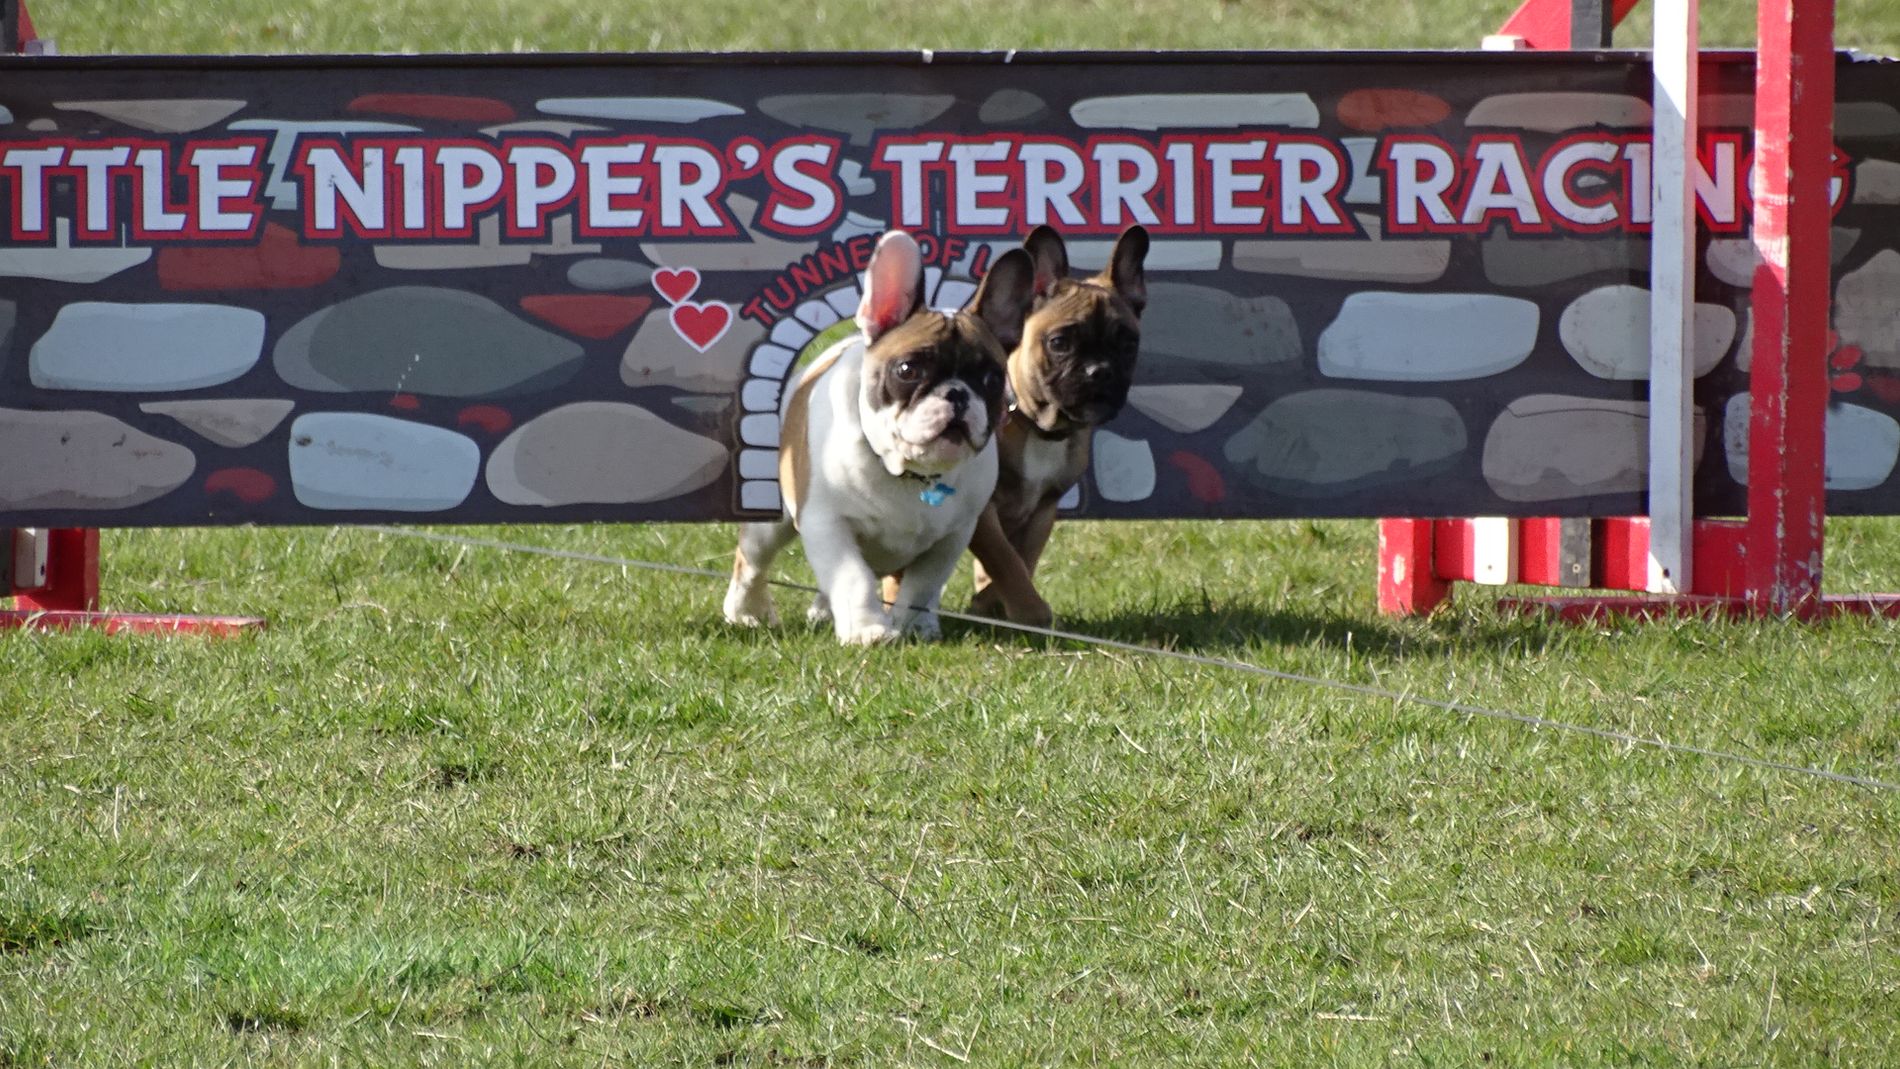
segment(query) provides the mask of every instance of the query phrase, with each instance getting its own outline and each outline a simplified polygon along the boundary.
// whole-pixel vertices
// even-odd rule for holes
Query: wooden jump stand
[[[1692,418],[1682,357],[1692,320],[1693,276],[1682,274],[1694,247],[1694,215],[1682,181],[1694,128],[1695,0],[1657,0],[1657,216],[1654,231],[1650,516],[1598,518],[1381,519],[1377,592],[1382,613],[1425,614],[1450,597],[1453,581],[1635,591],[1647,596],[1549,596],[1505,599],[1504,605],[1580,621],[1615,615],[1653,616],[1707,613],[1811,619],[1842,613],[1900,617],[1900,595],[1823,596],[1821,590],[1824,525],[1824,417],[1828,391],[1826,349],[1830,303],[1829,201],[1834,85],[1833,0],[1759,0],[1755,135],[1757,179],[1752,236],[1760,257],[1750,300],[1755,330],[1751,371],[1748,516],[1739,520],[1695,518],[1689,499]],[[1637,0],[1527,0],[1486,47],[1552,49],[1607,46],[1610,28]],[[1685,116],[1664,101],[1688,101]],[[1674,168],[1667,162],[1673,118]]]

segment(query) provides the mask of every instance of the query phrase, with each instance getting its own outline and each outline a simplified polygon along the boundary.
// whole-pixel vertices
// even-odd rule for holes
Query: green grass
[[[1472,48],[1518,6],[1518,0],[1197,0],[1049,0],[1033,4],[1012,0],[802,0],[796,4],[606,2],[602,0],[382,0],[378,2],[260,4],[257,0],[28,0],[43,29],[70,52],[499,51],[1053,48]],[[1900,53],[1900,0],[1838,0],[1841,44],[1889,54]],[[1707,0],[1703,5],[1703,40],[1709,47],[1752,45],[1755,7],[1752,0]],[[1640,8],[1616,39],[1632,48],[1649,41],[1646,8]]]
[[[263,613],[272,629],[240,641],[0,634],[0,1065],[715,1065],[816,1067],[981,1064],[1872,1065],[1900,1050],[1900,796],[1303,686],[954,626],[943,645],[854,652],[803,626],[739,635],[718,624],[718,584],[338,530],[109,533],[104,584],[116,608]],[[1894,624],[1673,623],[1574,629],[1503,615],[1477,590],[1429,622],[1375,615],[1371,526],[1363,523],[1071,524],[1059,530],[1044,585],[1068,626],[1091,633],[1781,760],[1900,780],[1900,685]],[[644,8],[602,2],[299,4],[37,0],[36,15],[67,51],[799,47],[1451,45],[1476,39],[1511,3],[824,6]],[[595,527],[481,532],[601,553],[723,568],[732,532],[714,527]],[[1892,587],[1900,575],[1900,524],[1853,520],[1830,528],[1829,583],[1839,589]],[[1893,4],[1842,4],[1849,41],[1900,41]],[[1733,28],[1737,4],[1709,5],[1711,24]]]
[[[1875,1063],[1899,1041],[1900,796],[1133,656],[1089,652],[956,627],[944,645],[854,652],[805,627],[735,635],[718,624],[718,584],[341,530],[113,534],[105,582],[117,606],[265,613],[272,630],[237,642],[31,635],[0,639],[7,760],[0,764],[0,1066],[159,1063],[926,1065],[1023,1062],[1542,1065]],[[1047,579],[1050,596],[1079,630],[1784,760],[1900,779],[1893,624],[1669,624],[1581,630],[1503,616],[1477,596],[1428,622],[1382,620],[1373,612],[1367,524],[1069,525]],[[502,536],[631,557],[720,566],[731,535],[714,527],[594,528],[501,531]],[[1837,525],[1833,565],[1850,584],[1900,573],[1900,539],[1887,521]]]

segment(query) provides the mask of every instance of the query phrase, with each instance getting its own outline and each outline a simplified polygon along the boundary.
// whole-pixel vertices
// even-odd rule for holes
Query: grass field
[[[954,626],[943,645],[850,652],[815,630],[736,635],[718,623],[718,584],[348,530],[109,533],[104,584],[115,607],[267,614],[271,630],[237,642],[0,634],[0,1065],[1015,1065],[1028,1063],[1353,1065],[1876,1065],[1900,1061],[1900,795],[1603,742],[1386,700]],[[1045,590],[1077,631],[1884,779],[1900,780],[1900,630],[1890,623],[1680,623],[1578,630],[1503,615],[1476,593],[1427,622],[1376,615],[1368,523],[1074,524],[1060,530]],[[780,8],[662,9],[584,1],[446,3],[37,0],[36,16],[67,52],[285,49],[1391,45],[1465,43],[1502,18],[1507,3],[954,4]],[[479,532],[596,553],[722,568],[732,532],[714,527],[593,527]],[[1855,520],[1830,527],[1829,585],[1850,590],[1900,584],[1900,523]],[[1900,4],[1843,3],[1847,41],[1900,43]],[[1738,40],[1744,4],[1710,4],[1711,40]]]

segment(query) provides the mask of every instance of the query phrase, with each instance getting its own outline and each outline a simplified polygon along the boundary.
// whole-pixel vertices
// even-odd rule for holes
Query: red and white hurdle
[[[1684,353],[1692,350],[1694,228],[1688,149],[1695,142],[1696,0],[1658,0],[1656,49],[1655,222],[1652,232],[1650,516],[1600,518],[1381,519],[1378,595],[1382,613],[1426,614],[1451,595],[1453,582],[1607,589],[1631,594],[1511,598],[1505,604],[1580,621],[1612,615],[1655,616],[1688,613],[1814,618],[1837,613],[1900,615],[1900,595],[1823,595],[1825,363],[1830,294],[1829,232],[1834,83],[1834,3],[1830,0],[1759,0],[1753,239],[1760,256],[1750,301],[1755,330],[1752,359],[1748,516],[1739,520],[1695,518],[1690,497],[1692,412]],[[1506,48],[1600,47],[1608,40],[1590,33],[1627,15],[1633,0],[1527,0],[1486,46]]]

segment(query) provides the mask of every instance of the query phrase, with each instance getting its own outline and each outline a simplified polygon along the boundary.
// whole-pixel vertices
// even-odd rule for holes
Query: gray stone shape
[[[1028,121],[1044,115],[1048,110],[1046,102],[1035,94],[1017,88],[1004,88],[991,93],[978,108],[978,119],[985,124],[1004,124]]]
[[[630,387],[670,386],[699,393],[724,393],[736,389],[744,374],[745,365],[752,348],[766,338],[766,328],[734,313],[727,330],[703,353],[685,341],[673,325],[669,315],[652,314],[645,317],[624,352],[620,367],[621,382]]]
[[[296,388],[327,392],[398,392],[447,397],[498,397],[534,393],[568,382],[579,370],[584,351],[580,345],[529,324],[486,297],[455,290],[404,286],[371,291],[313,314],[286,331],[275,348],[273,362],[280,377]]]
[[[718,417],[728,412],[732,405],[732,398],[728,395],[704,395],[688,394],[672,398],[673,405],[701,417]]]
[[[1648,403],[1555,395],[1530,395],[1513,400],[1492,424],[1484,443],[1483,472],[1487,483],[1499,497],[1516,502],[1543,502],[1611,494],[1644,492],[1647,479]],[[1695,454],[1700,459],[1707,418],[1699,408],[1695,413]]]
[[[169,417],[219,445],[235,448],[249,446],[261,440],[279,425],[295,406],[290,399],[248,399],[183,400],[142,403],[140,411]]]
[[[636,405],[610,402],[578,402],[556,408],[525,423],[497,446],[487,466],[487,485],[496,498],[511,505],[628,504],[665,500],[701,489],[716,480],[731,461],[727,447],[720,442],[683,429]]]
[[[32,347],[29,357],[29,379],[40,388],[131,393],[197,389],[229,382],[252,370],[262,355],[267,326],[265,315],[255,309],[215,304],[179,303],[127,303],[75,301],[60,307],[53,324]]]
[[[1650,375],[1650,291],[1643,287],[1618,284],[1600,287],[1583,294],[1566,306],[1559,318],[1559,338],[1566,351],[1585,371],[1598,378],[1617,380],[1647,380]],[[1736,312],[1724,305],[1703,302],[1695,304],[1693,374],[1697,378],[1712,371],[1732,347],[1738,328]]]
[[[1754,270],[1760,263],[1758,252],[1752,240],[1747,238],[1717,238],[1709,241],[1705,257],[1705,266],[1717,279],[1740,288],[1752,288]],[[1831,229],[1830,259],[1836,267],[1844,261],[1861,236],[1860,229],[1836,226]]]
[[[909,130],[936,118],[955,103],[955,97],[947,94],[912,94],[869,92],[859,93],[781,95],[762,98],[758,103],[761,112],[794,126],[815,128],[846,134],[853,145],[868,146],[875,132]]]
[[[1824,420],[1824,486],[1829,491],[1873,490],[1888,481],[1900,459],[1900,423],[1884,413],[1854,404],[1830,403]],[[1724,411],[1724,447],[1726,464],[1732,479],[1747,486],[1751,396],[1746,392],[1731,396]]]
[[[1853,203],[1888,205],[1900,204],[1900,163],[1879,159],[1865,159],[1855,165]]]
[[[1346,281],[1370,281],[1400,283],[1421,283],[1435,281],[1447,271],[1451,255],[1451,242],[1422,240],[1382,241],[1382,223],[1377,215],[1361,214],[1356,217],[1366,235],[1365,241],[1304,239],[1238,240],[1233,243],[1232,262],[1236,270]]]
[[[1361,291],[1346,297],[1335,320],[1322,331],[1317,344],[1319,370],[1328,377],[1388,381],[1450,381],[1498,375],[1522,363],[1533,352],[1539,331],[1540,309],[1533,301],[1490,293],[1422,293],[1410,291]]]
[[[1517,238],[1500,234],[1483,240],[1482,261],[1486,279],[1494,285],[1514,287],[1539,287],[1599,272],[1625,273],[1648,269],[1648,245],[1621,236],[1575,237],[1555,239]]]
[[[1400,396],[1350,389],[1318,389],[1279,397],[1224,444],[1224,457],[1246,481],[1274,493],[1303,498],[1318,498],[1413,481],[1443,473],[1455,465],[1469,444],[1465,424],[1453,406],[1441,398]]]
[[[1874,369],[1900,369],[1900,304],[1895,298],[1900,292],[1900,252],[1886,248],[1865,264],[1838,279],[1834,300],[1834,325],[1844,343],[1859,346],[1864,353],[1866,367]]]
[[[0,462],[0,509],[126,509],[158,498],[180,487],[194,472],[197,460],[186,446],[149,435],[110,415],[94,411],[31,411],[0,408],[0,458],[32,458],[31,463]]]
[[[461,504],[472,490],[480,464],[480,447],[470,438],[446,429],[371,413],[329,412],[302,415],[291,424],[288,457],[293,493],[304,507],[328,510],[388,510],[406,512],[431,512],[449,510]]]
[[[1265,369],[1297,367],[1304,352],[1295,316],[1287,302],[1275,296],[1239,297],[1211,286],[1150,280],[1148,305],[1143,317],[1141,356],[1136,370],[1141,383],[1200,381],[1224,382]]]
[[[1885,138],[1900,136],[1900,110],[1888,103],[1872,101],[1837,102],[1834,117],[1834,134],[1837,139]]]
[[[600,258],[591,258],[574,262],[567,271],[567,281],[577,288],[590,291],[605,292],[629,290],[648,284],[654,270],[651,266],[631,260]]]

